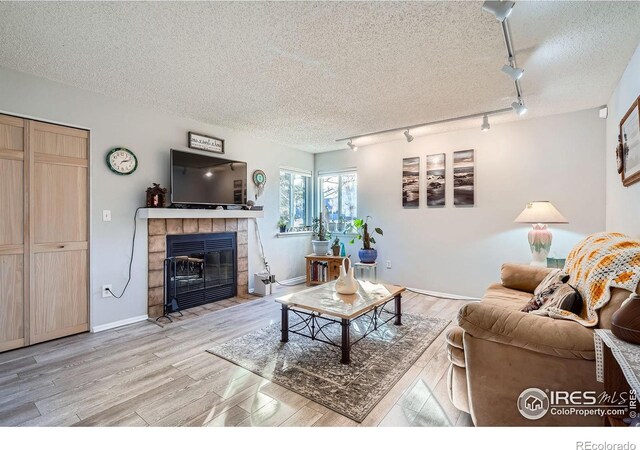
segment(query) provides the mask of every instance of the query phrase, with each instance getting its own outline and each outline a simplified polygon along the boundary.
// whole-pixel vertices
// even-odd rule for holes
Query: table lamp
[[[552,241],[552,234],[547,228],[547,224],[551,224],[568,223],[564,216],[548,201],[534,201],[527,204],[525,208],[515,220],[516,223],[529,223],[533,225],[532,229],[528,234],[528,239],[532,253],[533,259],[530,265],[546,267],[546,259],[549,253]]]

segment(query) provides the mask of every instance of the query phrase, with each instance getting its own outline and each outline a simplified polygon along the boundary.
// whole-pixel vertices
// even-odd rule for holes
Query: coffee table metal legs
[[[289,324],[288,310],[289,310],[288,306],[287,306],[283,304],[282,306],[281,315],[281,342],[288,342]]]
[[[341,363],[344,364],[350,364],[350,321],[347,319],[341,319],[342,338],[341,347],[342,354]]]
[[[401,316],[402,316],[401,305],[401,298],[402,298],[401,294],[398,294],[395,298],[395,314],[396,316],[394,324],[397,325],[402,325]]]

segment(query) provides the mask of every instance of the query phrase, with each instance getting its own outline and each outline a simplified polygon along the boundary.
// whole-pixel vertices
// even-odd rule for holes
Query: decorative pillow
[[[571,285],[567,283],[561,285],[551,294],[551,298],[546,301],[537,311],[532,311],[532,313],[537,314],[546,315],[546,311],[550,308],[558,308],[578,315],[581,313],[583,306],[583,300],[581,294]]]
[[[548,301],[552,298],[553,293],[560,287],[569,280],[569,275],[565,272],[557,269],[550,272],[536,288],[533,297],[521,311],[524,312],[529,312],[537,310]]]

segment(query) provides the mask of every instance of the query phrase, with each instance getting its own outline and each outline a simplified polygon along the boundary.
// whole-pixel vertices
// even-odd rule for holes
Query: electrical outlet
[[[387,269],[391,269],[392,268],[392,264],[391,260],[387,260],[386,263],[386,267]]]
[[[110,284],[106,285],[103,285],[102,288],[102,298],[105,298],[112,297],[112,293],[109,291],[112,290],[112,285]]]
[[[109,210],[103,210],[102,213],[102,218],[103,222],[110,222],[111,220],[111,211]]]

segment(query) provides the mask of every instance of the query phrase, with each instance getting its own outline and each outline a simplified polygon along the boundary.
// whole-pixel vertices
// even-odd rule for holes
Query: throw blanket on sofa
[[[577,315],[557,308],[550,308],[545,311],[550,317],[574,320],[585,326],[592,327],[598,325],[598,310],[609,302],[611,295],[610,289],[616,287],[635,292],[640,279],[640,241],[618,233],[597,233],[587,237],[573,248],[567,258],[565,268],[570,275],[569,283],[573,285],[579,291],[583,298],[584,304],[581,314]]]

